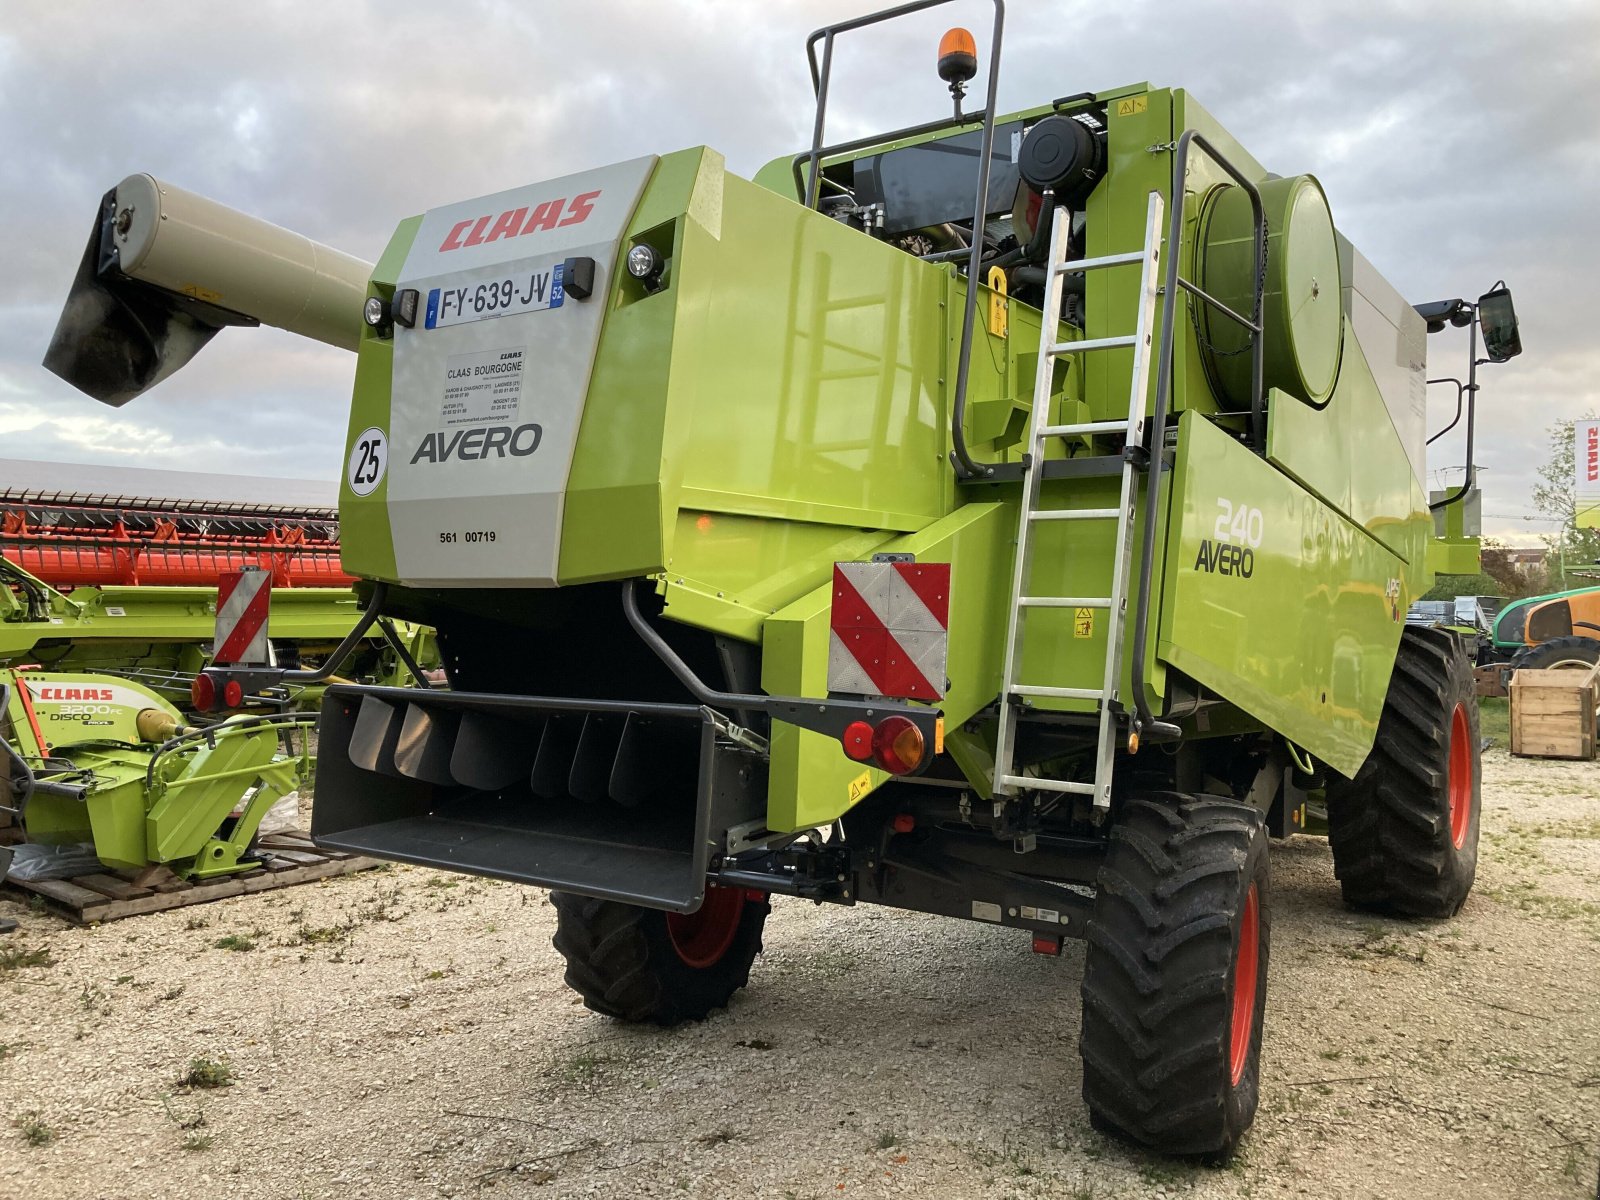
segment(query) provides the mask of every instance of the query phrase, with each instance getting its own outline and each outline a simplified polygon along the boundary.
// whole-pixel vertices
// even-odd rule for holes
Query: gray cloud
[[[209,7],[161,1],[116,7],[70,3],[9,6],[0,36],[0,136],[9,168],[1,178],[0,455],[300,476],[338,471],[351,367],[349,356],[269,331],[224,333],[191,367],[120,413],[83,398],[37,366],[102,192],[132,170],[146,170],[370,259],[399,219],[430,206],[639,154],[709,142],[743,175],[808,141],[811,113],[802,44],[812,27],[866,5],[838,2],[548,3],[274,3]],[[1480,444],[1488,513],[1524,513],[1550,421],[1600,408],[1600,360],[1585,301],[1600,267],[1592,226],[1600,174],[1600,8],[1586,0],[1533,4],[1464,3],[1014,3],[1010,9],[1001,106],[1015,109],[1066,93],[1142,80],[1187,88],[1271,169],[1320,176],[1342,228],[1408,297],[1474,296],[1503,276],[1516,289],[1528,355],[1485,373]],[[829,133],[842,137],[924,118],[944,110],[930,60],[939,30],[961,20],[986,42],[990,8],[974,0],[841,41]],[[1465,364],[1464,338],[1454,332],[1432,339],[1432,373],[1454,374]],[[1432,466],[1460,465],[1460,441],[1441,442]],[[1443,393],[1434,401],[1436,427],[1449,415]],[[1490,529],[1525,532],[1527,525],[1499,520]]]

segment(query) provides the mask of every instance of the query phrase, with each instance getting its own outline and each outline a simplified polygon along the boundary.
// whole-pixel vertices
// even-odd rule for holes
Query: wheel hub
[[[742,889],[708,885],[703,902],[696,912],[689,914],[667,914],[666,921],[669,938],[680,959],[688,966],[699,970],[714,966],[728,950],[738,932],[746,898]]]
[[[1447,786],[1451,840],[1457,851],[1464,846],[1470,822],[1474,778],[1470,725],[1464,704],[1458,704],[1452,713],[1449,744]]]
[[[1248,1062],[1252,1040],[1259,961],[1260,935],[1259,897],[1256,884],[1252,881],[1247,895],[1233,974],[1233,996],[1230,1044],[1230,1082],[1234,1087],[1240,1083]]]

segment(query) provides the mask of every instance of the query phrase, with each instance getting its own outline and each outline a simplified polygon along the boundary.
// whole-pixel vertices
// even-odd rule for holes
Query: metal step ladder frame
[[[1119,704],[1138,465],[1130,453],[1123,456],[1119,502],[1116,509],[1041,509],[1044,449],[1051,439],[1089,434],[1124,433],[1126,451],[1143,445],[1162,248],[1164,201],[1159,190],[1149,193],[1143,250],[1067,262],[1070,216],[1059,207],[1054,210],[1040,347],[1014,565],[994,769],[994,791],[997,797],[1012,797],[1022,790],[1033,789],[1092,796],[1096,809],[1109,808],[1116,730],[1115,704]],[[1104,677],[1100,689],[1021,684],[1019,680],[1026,612],[1029,608],[1087,607],[1107,610]],[[1026,697],[1098,700],[1098,730],[1094,783],[1029,777],[1014,773],[1015,745],[1020,710]],[[1111,594],[1106,597],[1028,595],[1037,522],[1059,520],[1116,520]],[[1051,425],[1049,415],[1055,358],[1129,346],[1134,352],[1127,419]],[[1133,335],[1057,343],[1061,294],[1065,274],[1142,264],[1137,324]]]

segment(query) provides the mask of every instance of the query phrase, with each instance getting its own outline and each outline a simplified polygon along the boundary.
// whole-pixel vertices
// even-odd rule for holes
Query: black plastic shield
[[[697,705],[612,702],[338,685],[328,689],[319,724],[318,800],[313,813],[313,838],[327,847],[680,912],[693,912],[701,904],[711,855],[725,846],[728,828],[765,815],[766,778],[763,760],[720,736],[710,710]]]

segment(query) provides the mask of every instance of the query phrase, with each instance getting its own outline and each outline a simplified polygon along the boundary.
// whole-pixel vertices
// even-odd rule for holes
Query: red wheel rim
[[[703,969],[715,965],[730,947],[738,931],[745,904],[744,890],[709,885],[701,907],[693,914],[668,914],[666,920],[669,938],[680,959],[689,967]]]
[[[1464,846],[1470,822],[1474,777],[1470,726],[1465,705],[1457,704],[1452,716],[1448,760],[1447,787],[1451,838],[1455,848],[1460,850]]]
[[[1249,1057],[1253,1031],[1259,957],[1259,900],[1256,884],[1252,883],[1248,891],[1233,974],[1233,997],[1230,1045],[1230,1068],[1231,1084],[1236,1087],[1242,1079]]]

